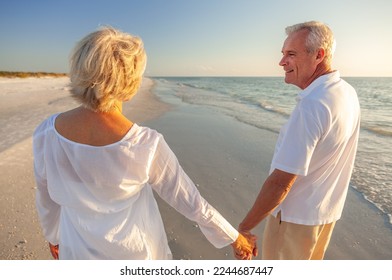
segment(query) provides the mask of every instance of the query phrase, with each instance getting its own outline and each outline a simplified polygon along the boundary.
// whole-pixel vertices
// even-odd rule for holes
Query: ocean
[[[164,99],[169,97],[179,99],[183,102],[211,107],[240,121],[259,128],[268,130],[278,134],[281,127],[287,120],[296,103],[296,97],[300,89],[292,85],[285,84],[282,77],[153,77],[157,84],[155,93]],[[370,202],[388,216],[392,225],[392,177],[390,173],[392,169],[392,154],[389,147],[392,139],[392,78],[378,78],[348,77],[343,79],[352,85],[357,91],[361,109],[361,130],[355,166],[350,185],[358,191]]]

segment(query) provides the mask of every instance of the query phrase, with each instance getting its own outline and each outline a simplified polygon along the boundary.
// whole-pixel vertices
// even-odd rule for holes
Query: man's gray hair
[[[336,44],[332,30],[325,24],[321,22],[315,21],[311,21],[307,22],[301,23],[286,27],[286,34],[289,35],[296,32],[303,30],[309,30],[308,36],[306,42],[306,48],[309,53],[313,53],[317,51],[317,50],[321,48],[325,50],[325,58],[326,62],[330,65],[331,63],[332,57],[335,50]]]

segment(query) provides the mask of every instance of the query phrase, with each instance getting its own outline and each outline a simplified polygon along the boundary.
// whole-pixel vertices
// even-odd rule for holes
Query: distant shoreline
[[[28,78],[33,77],[37,78],[44,77],[64,77],[69,76],[65,73],[61,73],[45,72],[18,72],[4,71],[0,71],[0,77],[7,78]]]

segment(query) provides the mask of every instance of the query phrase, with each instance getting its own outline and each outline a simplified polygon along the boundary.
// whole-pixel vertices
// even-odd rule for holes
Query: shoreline
[[[163,135],[184,169],[197,186],[202,195],[235,227],[244,217],[258,192],[261,185],[268,174],[277,134],[248,125],[208,107],[184,103],[178,98],[161,98],[153,79],[146,78],[138,94],[130,101],[124,104],[124,113],[134,122],[155,129]],[[0,215],[0,260],[51,260],[52,258],[41,232],[35,209],[35,185],[32,167],[31,135],[36,126],[45,118],[54,113],[70,109],[77,105],[67,91],[67,79],[47,79],[31,78],[20,83],[0,84],[0,127],[2,127],[0,142]],[[383,214],[357,191],[350,187],[342,219],[337,222],[327,254],[325,260],[371,260],[392,259],[392,228]],[[220,249],[214,248],[206,239],[197,226],[179,214],[159,198],[157,198],[174,259],[233,260],[230,246]],[[264,221],[253,232],[259,236],[259,248]]]
[[[385,216],[385,220],[387,224],[387,226],[391,228],[392,230],[392,214],[388,214],[383,211],[382,206],[374,202],[370,199],[364,194],[354,185],[350,185],[350,188],[359,195],[361,200],[362,199],[368,203],[373,207],[377,210],[376,211],[380,212],[380,215]]]

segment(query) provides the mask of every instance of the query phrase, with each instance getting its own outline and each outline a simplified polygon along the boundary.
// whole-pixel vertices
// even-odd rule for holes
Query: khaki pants
[[[310,226],[297,224],[281,221],[280,212],[276,218],[271,215],[268,218],[264,233],[262,245],[262,259],[267,260],[322,260],[329,243],[335,223],[335,222],[326,225]]]

